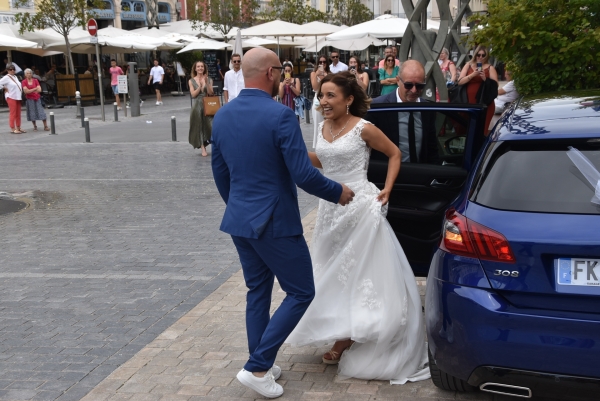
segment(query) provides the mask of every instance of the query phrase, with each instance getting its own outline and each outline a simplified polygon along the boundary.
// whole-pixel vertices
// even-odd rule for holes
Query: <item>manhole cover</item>
[[[0,198],[0,215],[17,212],[27,207],[27,203],[20,201]]]

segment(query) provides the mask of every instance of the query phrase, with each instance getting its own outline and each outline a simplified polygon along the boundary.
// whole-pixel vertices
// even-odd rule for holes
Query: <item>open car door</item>
[[[375,125],[403,151],[400,172],[391,194],[387,218],[407,256],[415,275],[426,277],[433,253],[440,240],[445,210],[461,191],[478,153],[487,138],[484,136],[485,110],[484,106],[425,102],[418,103],[397,103],[373,104],[365,118]],[[380,152],[372,151],[368,172],[368,179],[378,187],[383,188],[387,176],[388,158]],[[409,135],[407,122],[412,114],[415,135]],[[417,160],[410,160],[409,149],[412,141],[414,144],[413,155]]]

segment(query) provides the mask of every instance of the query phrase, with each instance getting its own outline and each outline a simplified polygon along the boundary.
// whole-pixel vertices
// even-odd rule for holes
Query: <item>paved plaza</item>
[[[190,101],[185,97],[164,97],[164,106],[155,106],[151,97],[142,105],[142,117],[113,119],[112,106],[106,107],[106,121],[101,121],[99,105],[85,108],[90,121],[92,143],[84,143],[84,132],[73,107],[55,110],[57,135],[32,131],[30,123],[23,121],[24,135],[9,134],[8,113],[0,111],[0,196],[27,202],[27,209],[0,216],[0,400],[240,400],[263,399],[234,379],[247,357],[244,322],[245,290],[238,258],[230,237],[217,230],[225,207],[213,182],[209,158],[204,158],[187,143]],[[441,391],[429,381],[393,386],[381,381],[337,380],[336,368],[319,363],[324,349],[283,347],[278,356],[285,393],[281,400],[508,400],[513,399],[481,393],[464,394]],[[299,190],[299,202],[308,241],[313,228],[317,199]],[[312,147],[312,125],[301,123],[307,146]],[[171,142],[171,115],[176,117],[178,142]],[[274,294],[274,309],[284,297],[279,289]],[[425,286],[422,278],[418,283],[423,296]]]

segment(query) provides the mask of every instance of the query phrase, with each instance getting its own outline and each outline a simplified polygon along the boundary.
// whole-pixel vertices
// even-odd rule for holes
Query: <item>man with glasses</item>
[[[347,205],[355,194],[349,188],[328,179],[312,166],[294,110],[271,99],[278,94],[282,68],[276,53],[264,48],[254,48],[246,53],[243,72],[246,86],[235,101],[225,105],[218,111],[213,121],[212,140],[212,170],[217,188],[226,205],[220,229],[230,235],[238,252],[247,288],[246,325],[250,358],[237,376],[237,380],[269,399],[283,395],[283,388],[275,382],[281,374],[281,368],[274,364],[278,350],[304,314],[315,295],[311,258],[304,237],[298,204],[296,184],[305,191],[333,203]],[[271,318],[270,307],[275,276],[287,296]]]
[[[330,56],[332,63],[330,66],[330,69],[331,73],[336,73],[348,70],[348,66],[344,63],[340,61],[339,60],[339,52],[335,51],[333,51]]]
[[[245,87],[245,83],[243,74],[241,68],[241,58],[240,54],[234,53],[231,58],[231,62],[233,66],[233,69],[228,71],[225,74],[223,91],[225,104],[229,102],[236,98]]]
[[[402,162],[438,164],[439,160],[435,127],[435,113],[429,112],[397,112],[398,119],[390,119],[389,113],[370,113],[367,118],[386,134],[392,141],[398,145],[402,153]],[[392,93],[374,99],[372,105],[391,103],[424,102],[428,100],[420,97],[425,86],[426,75],[422,64],[416,60],[409,60],[401,64],[397,78],[399,88]]]

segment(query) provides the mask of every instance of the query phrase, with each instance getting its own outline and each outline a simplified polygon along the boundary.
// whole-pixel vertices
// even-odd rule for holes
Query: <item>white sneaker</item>
[[[273,365],[272,370],[271,368],[272,372],[274,379],[274,380],[278,380],[280,378],[281,374],[282,371],[280,367],[276,365]]]
[[[117,107],[117,110],[120,111],[122,110],[122,107]]]
[[[281,396],[284,392],[282,386],[276,383],[271,369],[261,378],[255,376],[250,372],[243,369],[236,376],[241,383],[251,389],[268,398],[276,398]]]
[[[156,106],[160,105],[162,103],[157,101],[156,104]]]
[[[162,100],[160,103],[159,101],[160,105],[164,105],[163,104]]]

